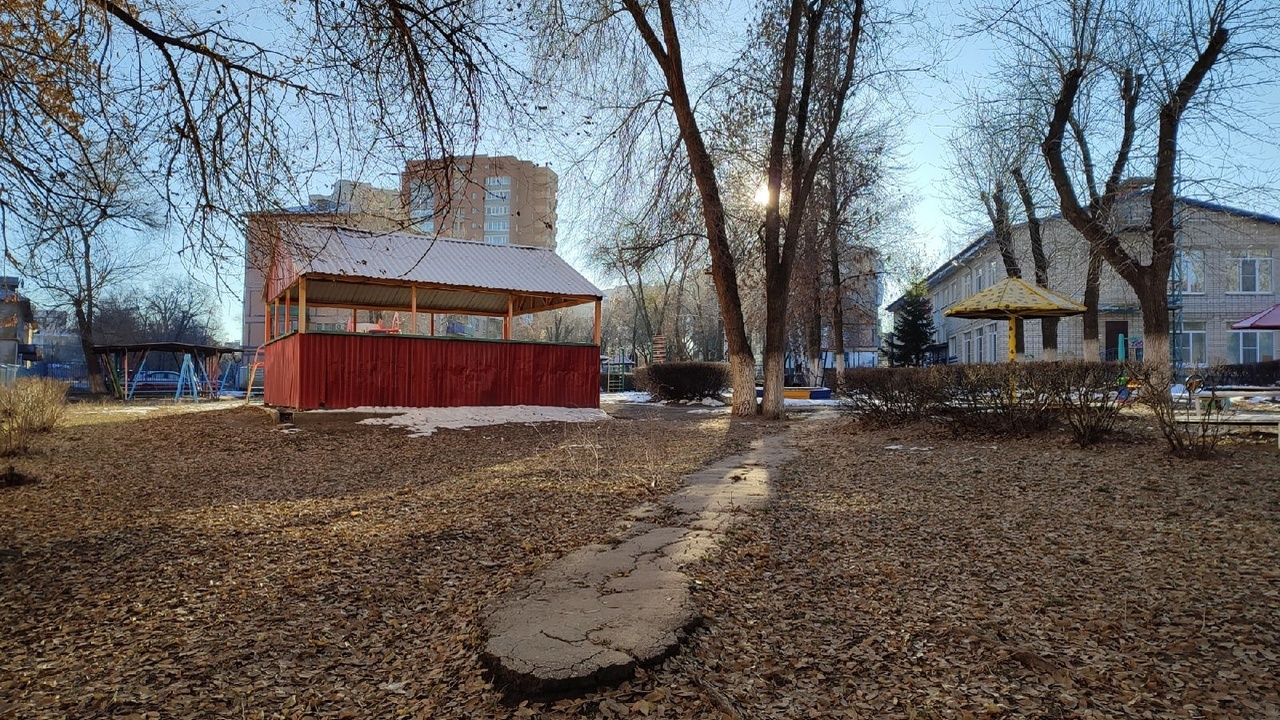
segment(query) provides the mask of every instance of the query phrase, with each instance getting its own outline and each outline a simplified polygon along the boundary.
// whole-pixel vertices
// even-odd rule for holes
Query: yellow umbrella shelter
[[[944,316],[971,319],[1007,319],[1009,326],[1009,361],[1014,363],[1016,356],[1016,346],[1017,320],[1071,316],[1081,314],[1087,309],[1072,300],[1040,287],[1030,284],[1019,278],[1008,277],[956,304],[944,312]]]

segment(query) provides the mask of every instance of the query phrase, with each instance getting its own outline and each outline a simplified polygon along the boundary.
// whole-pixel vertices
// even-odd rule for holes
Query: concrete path
[[[493,672],[496,686],[511,698],[554,695],[630,677],[637,666],[653,664],[675,653],[684,635],[702,620],[690,594],[690,578],[680,570],[714,549],[726,529],[745,513],[768,502],[771,476],[793,455],[784,432],[757,441],[749,452],[733,456],[685,477],[683,487],[656,504],[631,510],[619,544],[586,546],[549,565],[525,587],[503,599],[486,619],[488,638],[483,659]]]

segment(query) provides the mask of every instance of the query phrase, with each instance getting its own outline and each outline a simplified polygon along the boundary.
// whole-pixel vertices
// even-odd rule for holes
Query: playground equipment
[[[174,342],[157,342],[94,346],[102,362],[102,371],[114,395],[120,399],[131,400],[141,392],[154,396],[156,387],[162,388],[162,394],[168,394],[168,385],[148,381],[148,360],[154,367],[161,364],[157,359],[167,353],[178,368],[172,396],[175,402],[186,397],[195,402],[205,399],[217,399],[223,386],[219,371],[222,358],[240,352],[233,348]]]

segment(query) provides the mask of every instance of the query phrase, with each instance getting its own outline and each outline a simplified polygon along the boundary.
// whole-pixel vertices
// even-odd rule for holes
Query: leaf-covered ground
[[[622,420],[586,425],[509,425],[411,438],[403,430],[356,425],[351,414],[301,416],[296,433],[272,423],[260,409],[238,410],[69,427],[58,431],[14,469],[39,481],[0,493],[0,718],[217,717],[466,717],[505,712],[478,665],[480,611],[522,575],[579,546],[604,539],[627,508],[671,491],[681,477],[709,460],[738,451],[759,432],[759,426],[702,418],[674,421]]]
[[[499,426],[411,439],[399,430],[354,425],[347,415],[307,415],[294,433],[283,433],[259,411],[243,410],[60,429],[16,469],[39,480],[0,494],[0,717],[687,717],[1270,717],[1280,713],[1280,460],[1273,443],[1227,447],[1228,457],[1208,462],[1172,460],[1136,426],[1128,438],[1090,451],[1075,450],[1062,435],[1027,441],[957,441],[928,427],[860,432],[835,419],[795,424],[800,458],[782,474],[775,504],[738,529],[719,557],[695,569],[706,621],[683,653],[618,688],[555,702],[503,705],[478,662],[480,617],[489,601],[555,556],[607,537],[626,508],[671,491],[681,473],[742,448],[763,426],[685,413],[628,411],[635,419],[580,426]]]
[[[689,651],[624,689],[560,706],[602,714],[644,710],[652,717],[1066,718],[1171,717],[1276,717],[1280,712],[1280,457],[1273,443],[1225,447],[1227,457],[1209,462],[1171,460],[1140,426],[1136,436],[1092,450],[1076,450],[1064,435],[1028,441],[956,441],[929,428],[867,432],[806,423],[798,434],[802,457],[784,473],[775,505],[738,533],[719,559],[703,567],[699,597],[709,619]]]

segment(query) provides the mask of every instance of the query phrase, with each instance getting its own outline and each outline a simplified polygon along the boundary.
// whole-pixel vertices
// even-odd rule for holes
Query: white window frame
[[[1182,287],[1180,292],[1184,295],[1203,295],[1205,291],[1205,251],[1196,249],[1184,249],[1177,252],[1174,262],[1179,264]]]
[[[1206,322],[1184,322],[1183,327],[1178,336],[1179,348],[1179,357],[1184,365],[1200,367],[1206,367],[1208,363]]]
[[[484,224],[484,228],[486,232],[506,232],[510,230],[510,220],[506,218],[486,220]]]
[[[1234,351],[1233,361],[1238,364],[1252,364],[1275,359],[1275,331],[1263,331],[1241,330],[1232,332],[1232,347]],[[1253,359],[1248,359],[1246,353],[1251,351]],[[1251,344],[1245,341],[1252,340]]]
[[[1269,250],[1264,251],[1252,250],[1229,251],[1228,284],[1226,294],[1251,295],[1272,294],[1273,290],[1272,273],[1273,265]],[[1245,269],[1247,265],[1253,267],[1252,278],[1253,290],[1245,290]]]
[[[485,216],[505,216],[509,214],[509,206],[505,205],[485,205]]]
[[[484,238],[484,242],[490,244],[509,244],[509,236],[501,234],[485,234]]]
[[[486,177],[485,182],[486,187],[507,187],[511,185],[511,178],[508,176],[499,176],[495,175]]]
[[[997,342],[998,334],[998,328],[996,323],[990,323],[987,327],[987,335],[989,339],[989,362],[994,363],[998,362]]]

